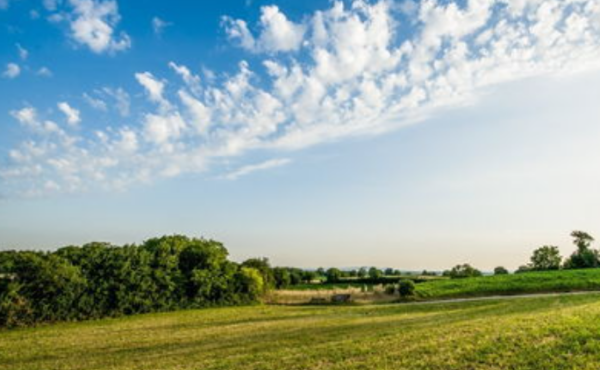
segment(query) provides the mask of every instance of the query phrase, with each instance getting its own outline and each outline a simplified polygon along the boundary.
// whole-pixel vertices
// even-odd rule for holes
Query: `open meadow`
[[[296,369],[533,369],[600,369],[600,295],[595,293],[579,295],[431,304],[395,304],[344,306],[262,306],[193,310],[73,323],[66,323],[0,332],[0,370],[142,370],[174,370],[245,369],[249,370]]]

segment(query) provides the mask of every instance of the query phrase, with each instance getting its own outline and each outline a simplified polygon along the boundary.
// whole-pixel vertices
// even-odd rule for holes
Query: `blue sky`
[[[559,244],[566,255],[571,249],[567,234],[576,227],[595,233],[600,223],[599,175],[595,171],[600,154],[598,118],[600,86],[600,5],[593,0],[377,1],[294,1],[146,2],[142,8],[134,1],[66,0],[62,1],[0,0],[0,247],[50,248],[93,240],[137,242],[156,235],[179,233],[223,239],[237,261],[250,256],[268,256],[277,264],[309,267],[370,265],[440,269],[467,261],[487,270],[501,263],[512,269],[525,262],[533,248],[542,244]]]

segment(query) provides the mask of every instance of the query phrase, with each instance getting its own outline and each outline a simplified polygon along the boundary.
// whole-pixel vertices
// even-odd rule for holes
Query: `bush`
[[[401,280],[399,284],[398,290],[401,298],[406,298],[414,296],[415,292],[415,283],[411,280]]]

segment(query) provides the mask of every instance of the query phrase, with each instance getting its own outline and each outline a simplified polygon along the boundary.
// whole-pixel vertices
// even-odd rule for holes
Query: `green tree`
[[[284,289],[290,286],[291,282],[291,277],[290,273],[288,269],[279,267],[275,267],[274,269],[273,267],[273,274],[275,286],[275,288],[280,289]]]
[[[450,270],[444,272],[444,276],[448,276],[453,279],[458,278],[462,278],[477,277],[482,276],[482,272],[468,264],[464,263],[466,264],[461,264],[457,265]]]
[[[236,284],[238,291],[248,298],[246,298],[247,300],[252,301],[257,299],[263,294],[264,290],[264,283],[262,275],[259,271],[253,268],[247,267],[241,267],[238,272],[236,278]]]
[[[311,283],[319,277],[319,275],[315,272],[317,271],[310,271],[306,270],[308,271],[303,271],[302,276],[302,281],[305,283],[309,284]]]
[[[265,291],[275,288],[275,281],[273,273],[268,258],[252,258],[247,260],[242,263],[242,267],[250,267],[255,269],[259,271],[263,278]]]
[[[537,271],[554,270],[558,270],[560,267],[562,259],[559,250],[557,246],[544,246],[539,248],[534,251],[531,257],[531,265],[532,269]]]
[[[337,268],[329,268],[326,272],[326,281],[329,283],[336,283],[340,281],[342,276],[342,271]]]
[[[415,284],[413,280],[400,280],[398,289],[399,293],[402,298],[407,298],[413,296],[415,293],[415,288],[416,288]]]
[[[379,279],[383,276],[382,271],[375,267],[371,267],[368,272],[368,274],[369,278],[374,280]]]
[[[505,268],[501,266],[499,266],[494,269],[494,275],[504,275],[509,274],[508,270]]]
[[[366,269],[367,268],[361,267],[358,271],[357,275],[358,275],[359,278],[363,279],[367,277],[368,273]]]
[[[571,235],[574,239],[573,241],[577,248],[577,249],[565,262],[564,267],[568,269],[587,268],[597,268],[600,264],[600,255],[598,251],[590,248],[591,244],[594,240],[592,236],[585,232],[581,231],[573,231]]]

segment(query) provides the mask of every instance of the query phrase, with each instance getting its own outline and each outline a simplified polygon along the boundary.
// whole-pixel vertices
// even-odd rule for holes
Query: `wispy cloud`
[[[42,67],[35,73],[39,76],[44,77],[52,77],[52,71],[47,67]]]
[[[152,24],[152,28],[155,35],[160,36],[164,32],[165,28],[172,25],[172,23],[164,21],[158,17],[154,16],[151,23]]]
[[[224,178],[230,180],[236,180],[242,177],[258,171],[262,171],[275,168],[284,166],[292,162],[287,158],[282,158],[280,159],[272,159],[261,163],[248,165],[242,167],[230,173],[225,175]]]
[[[149,70],[134,74],[154,108],[142,110],[140,119],[119,130],[109,129],[88,133],[73,133],[52,142],[50,137],[27,140],[13,151],[12,164],[0,174],[7,189],[44,194],[44,185],[49,179],[63,191],[83,191],[95,188],[112,189],[167,176],[218,168],[222,161],[258,149],[298,149],[347,137],[378,134],[417,122],[443,108],[475,102],[481,91],[502,83],[537,76],[560,76],[600,68],[600,4],[595,0],[470,0],[463,2],[427,0],[399,5],[386,1],[369,2],[356,0],[349,7],[342,2],[334,2],[330,8],[293,20],[275,6],[263,7],[258,25],[229,17],[224,18],[223,25],[233,44],[250,53],[255,65],[239,60],[238,72],[200,81],[186,66],[172,62],[171,67],[179,76],[176,80]],[[114,34],[110,26],[106,37],[88,43],[99,51],[111,49]],[[102,11],[78,11],[83,19],[94,18],[83,14],[113,14],[112,25],[117,19],[116,4]],[[99,3],[79,0],[95,10]]]
[[[16,47],[18,51],[19,56],[21,60],[25,60],[28,58],[29,54],[28,50],[27,50],[20,45],[21,44],[16,44]]]

